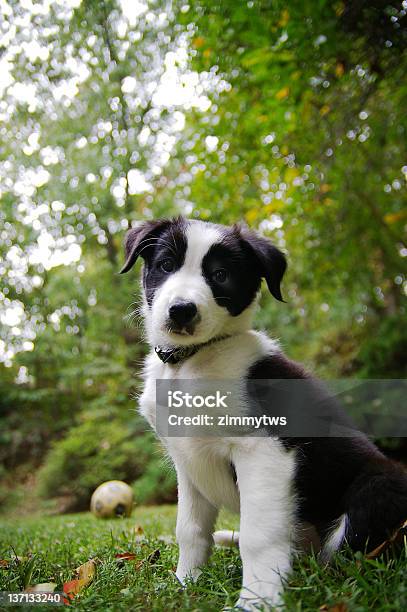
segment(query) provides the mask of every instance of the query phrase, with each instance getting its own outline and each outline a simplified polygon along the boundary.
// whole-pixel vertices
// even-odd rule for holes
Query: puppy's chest
[[[257,332],[249,332],[236,339],[225,341],[215,355],[209,350],[203,350],[180,366],[172,367],[161,363],[154,353],[147,357],[144,373],[145,386],[140,401],[140,412],[156,430],[157,411],[161,408],[156,404],[156,381],[165,379],[170,380],[237,380],[237,400],[232,411],[236,414],[244,410],[244,394],[240,393],[244,389],[248,367],[266,353],[272,352],[274,348],[273,342]],[[231,460],[231,439],[219,437],[202,439],[191,437],[160,437],[178,469],[182,469],[201,493],[216,507],[225,506],[233,511],[239,511],[239,496]]]
[[[205,498],[214,506],[218,508],[225,507],[234,512],[239,512],[240,500],[233,467],[230,456],[230,442],[224,439],[168,438],[164,442],[169,453],[173,459],[177,470],[181,470],[188,475],[189,479]]]
[[[226,438],[166,437],[160,436],[161,441],[174,462],[177,470],[182,470],[204,497],[216,507],[224,506],[235,512],[239,512],[239,496],[233,467],[230,458],[230,443]],[[167,368],[161,364],[154,364],[153,371],[149,370],[149,375],[146,377],[144,391],[140,399],[140,412],[156,430],[157,411],[161,408],[156,404],[156,380],[163,379],[180,378],[179,370]],[[192,379],[190,371],[187,378]]]

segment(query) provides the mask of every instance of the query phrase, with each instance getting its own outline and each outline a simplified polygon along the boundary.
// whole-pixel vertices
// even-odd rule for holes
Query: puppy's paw
[[[264,602],[259,599],[245,599],[241,597],[236,603],[233,608],[226,609],[230,611],[251,612],[258,612],[266,610],[270,610],[273,609]]]
[[[282,610],[283,608],[283,602],[280,593],[274,593],[264,597],[257,597],[245,591],[242,591],[239,599],[232,610],[238,610],[246,612],[268,612]]]
[[[189,570],[181,569],[183,568],[178,568],[175,574],[176,577],[182,586],[185,587],[189,580],[190,581],[195,582],[203,572],[200,568],[193,568]]]

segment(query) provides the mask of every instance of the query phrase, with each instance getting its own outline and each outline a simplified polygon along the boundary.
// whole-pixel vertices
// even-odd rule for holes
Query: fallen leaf
[[[64,583],[63,587],[63,591],[68,599],[64,598],[64,603],[69,604],[69,600],[72,600],[88,583],[84,580],[80,580],[76,579],[71,581]]]
[[[68,599],[64,598],[64,603],[69,604],[69,601],[73,599],[80,591],[91,583],[95,575],[96,571],[96,559],[91,559],[77,568],[76,569],[77,578],[68,582],[64,583],[63,587],[63,591],[66,595]]]
[[[325,604],[319,608],[320,612],[347,612],[348,608],[346,603],[341,602],[332,606],[327,606],[329,605]]]
[[[0,568],[4,569],[8,569],[10,565],[10,561],[6,559],[0,559]]]
[[[96,559],[90,559],[90,560],[78,567],[75,571],[77,574],[79,580],[84,580],[90,583],[93,579],[95,575],[96,571]]]
[[[115,559],[119,561],[126,561],[135,560],[136,558],[136,554],[128,552],[124,553],[121,553],[115,554]]]

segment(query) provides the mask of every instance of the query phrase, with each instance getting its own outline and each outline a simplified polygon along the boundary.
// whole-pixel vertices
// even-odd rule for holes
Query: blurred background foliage
[[[134,220],[182,214],[223,223],[242,221],[271,237],[288,255],[289,267],[284,284],[285,305],[263,296],[256,323],[280,339],[286,352],[324,377],[406,377],[407,334],[405,296],[406,232],[407,2],[389,1],[312,1],[186,2],[155,0],[61,0],[21,1],[1,0],[0,61],[0,418],[0,503],[6,511],[27,512],[41,507],[53,511],[87,508],[90,492],[103,480],[118,477],[134,484],[138,500],[147,504],[175,500],[175,481],[149,431],[136,414],[140,364],[146,350],[139,321],[134,314],[139,298],[137,274],[119,276],[124,232]],[[391,443],[402,454],[403,444]]]

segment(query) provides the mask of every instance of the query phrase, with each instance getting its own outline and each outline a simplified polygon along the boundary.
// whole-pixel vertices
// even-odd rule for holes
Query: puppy
[[[280,604],[284,581],[289,573],[293,554],[309,528],[319,542],[323,558],[327,559],[346,540],[355,550],[373,549],[407,518],[407,474],[387,459],[361,432],[349,437],[278,438],[274,436],[221,438],[168,437],[162,440],[176,467],[179,499],[176,533],[179,546],[179,559],[176,574],[182,584],[188,578],[197,578],[211,551],[215,521],[221,505],[240,513],[239,544],[243,567],[243,584],[237,606],[247,610]],[[230,379],[245,384],[249,381],[291,379],[312,380],[302,367],[286,358],[276,342],[263,333],[252,330],[252,320],[261,283],[264,278],[272,296],[282,302],[280,284],[287,265],[284,255],[265,238],[243,227],[228,227],[200,221],[178,218],[142,222],[128,232],[125,243],[126,260],[121,272],[128,272],[140,256],[143,260],[143,310],[148,341],[151,347],[144,369],[144,389],[140,399],[140,411],[154,429],[156,422],[156,380],[161,379]],[[260,406],[263,413],[273,414],[273,406],[267,401]],[[249,400],[245,413],[254,413]]]

